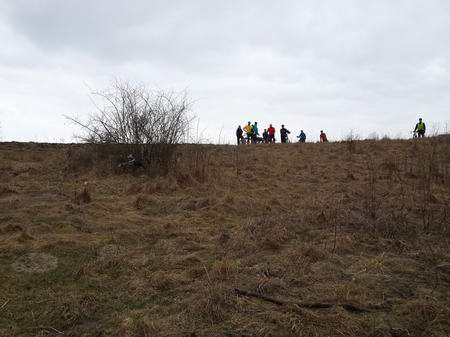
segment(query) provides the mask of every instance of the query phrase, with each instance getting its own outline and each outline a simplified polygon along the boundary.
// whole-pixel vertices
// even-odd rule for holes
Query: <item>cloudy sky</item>
[[[108,88],[114,78],[141,83],[153,88],[180,90],[187,88],[190,98],[195,102],[193,109],[199,120],[201,135],[213,142],[233,141],[236,125],[255,120],[262,126],[272,123],[277,127],[283,123],[294,133],[305,130],[309,140],[316,140],[320,129],[324,129],[332,140],[340,140],[351,130],[364,137],[372,132],[406,137],[419,117],[423,117],[429,128],[450,126],[450,0],[291,0],[269,1],[259,0],[223,1],[205,0],[179,1],[131,0],[127,1],[99,0],[0,0],[0,138],[5,141],[70,141],[77,128],[65,120],[63,115],[86,116],[95,111],[89,96],[90,91]]]

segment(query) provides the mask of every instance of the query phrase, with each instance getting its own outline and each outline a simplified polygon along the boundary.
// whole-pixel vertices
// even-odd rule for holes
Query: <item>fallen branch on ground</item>
[[[383,306],[370,304],[371,305],[362,306],[350,303],[333,303],[311,302],[313,303],[288,301],[274,298],[257,293],[235,288],[235,292],[237,295],[251,297],[256,298],[279,305],[279,306],[288,305],[292,305],[300,308],[311,309],[324,309],[339,306],[348,311],[358,313],[370,312],[374,310],[380,310],[388,308]]]

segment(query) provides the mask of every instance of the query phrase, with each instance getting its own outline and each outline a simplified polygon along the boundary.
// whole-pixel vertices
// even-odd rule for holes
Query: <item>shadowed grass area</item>
[[[354,141],[338,143],[240,146],[178,146],[176,150],[177,165],[164,177],[150,177],[138,171],[117,172],[111,164],[114,160],[97,159],[92,146],[6,143],[0,145],[0,336],[345,336],[450,336],[450,251],[449,204],[450,137],[437,137],[415,141]]]

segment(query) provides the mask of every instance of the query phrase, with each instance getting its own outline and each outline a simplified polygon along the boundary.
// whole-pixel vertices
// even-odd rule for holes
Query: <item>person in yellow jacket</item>
[[[425,123],[422,122],[422,118],[419,118],[419,123],[417,123],[415,127],[414,132],[417,132],[417,134],[419,138],[424,137],[426,129]]]
[[[247,138],[247,143],[250,143],[252,141],[253,137],[253,128],[251,124],[251,122],[247,122],[249,123],[243,128],[244,132],[246,132]]]

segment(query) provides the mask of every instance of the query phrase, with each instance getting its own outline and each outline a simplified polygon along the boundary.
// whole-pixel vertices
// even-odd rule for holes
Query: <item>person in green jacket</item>
[[[258,129],[257,122],[254,122],[253,126],[252,124],[253,136],[252,134],[253,138],[252,139],[253,143],[256,143],[256,139],[259,135],[259,131]]]
[[[415,127],[414,132],[417,132],[417,134],[419,138],[423,138],[425,134],[426,128],[425,123],[422,122],[422,118],[419,118],[419,122],[417,123]]]

